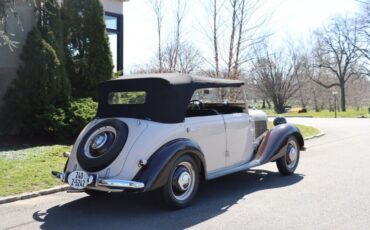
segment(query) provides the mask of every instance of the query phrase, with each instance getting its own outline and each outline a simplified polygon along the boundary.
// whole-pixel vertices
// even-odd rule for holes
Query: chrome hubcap
[[[191,177],[189,173],[188,172],[184,172],[179,176],[178,183],[180,188],[184,191],[188,188],[191,181]]]
[[[117,134],[115,128],[114,128],[110,126],[105,126],[98,129],[90,135],[85,144],[84,149],[85,152],[87,157],[91,158],[95,158],[105,154],[114,143]]]
[[[194,189],[195,185],[195,172],[193,167],[191,163],[187,162],[184,161],[177,165],[177,167],[173,175],[172,180],[172,189],[174,197],[178,200],[185,200],[190,197]]]
[[[91,146],[94,149],[98,149],[102,147],[106,143],[107,139],[107,133],[102,133],[100,134],[95,137]]]
[[[295,148],[291,148],[288,155],[290,161],[295,161],[295,160],[297,156],[297,150]]]
[[[290,140],[287,146],[287,158],[286,156],[287,166],[290,168],[294,168],[297,163],[298,157],[298,149],[296,141]]]

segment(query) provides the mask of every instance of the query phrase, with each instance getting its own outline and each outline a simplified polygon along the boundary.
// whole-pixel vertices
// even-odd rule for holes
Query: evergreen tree
[[[64,50],[63,35],[63,25],[61,17],[60,8],[59,4],[57,0],[46,0],[43,5],[41,12],[40,22],[39,26],[43,39],[52,46],[55,51],[59,61],[60,65],[58,76],[56,79],[60,87],[58,93],[60,94],[59,99],[59,103],[64,105],[68,103],[70,98],[71,92],[71,86],[70,81],[67,74],[66,67],[66,63]]]
[[[1,117],[2,121],[0,124],[5,131],[10,132],[15,128],[20,131],[25,135],[43,135],[48,134],[48,122],[40,116],[52,106],[58,108],[66,106],[70,98],[70,84],[66,72],[64,62],[65,55],[63,47],[61,21],[58,4],[56,0],[46,0],[41,9],[39,20],[33,30],[29,33],[20,57],[22,62],[18,70],[18,76],[9,88],[4,98],[4,104],[1,111]]]
[[[18,71],[18,77],[14,80],[12,85],[8,90],[4,98],[4,106],[2,110],[2,119],[1,126],[8,131],[16,125],[24,135],[42,135],[47,127],[43,127],[43,121],[38,119],[37,115],[42,114],[45,109],[50,105],[57,105],[61,101],[60,96],[60,85],[58,79],[60,72],[60,68],[61,64],[53,47],[46,42],[42,37],[38,28],[34,28],[28,35],[26,42],[22,51],[21,58],[23,62]]]
[[[111,79],[113,67],[108,37],[105,26],[105,21],[103,8],[99,0],[64,0],[62,8],[64,27],[64,39],[67,57],[66,64],[72,87],[72,95],[77,98],[90,97],[97,98],[97,85],[102,81]]]

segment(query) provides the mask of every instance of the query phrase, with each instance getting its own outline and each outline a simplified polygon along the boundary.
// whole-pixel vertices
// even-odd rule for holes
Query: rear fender
[[[178,139],[167,143],[157,150],[149,159],[146,165],[142,167],[133,180],[143,182],[145,185],[144,192],[156,189],[164,186],[167,181],[168,176],[171,170],[172,166],[178,157],[188,154],[194,158],[198,165],[201,175],[204,176],[206,175],[206,165],[205,161],[204,156],[198,144],[191,140],[187,139]]]
[[[302,135],[297,127],[291,124],[281,124],[276,126],[267,132],[264,136],[264,138],[258,148],[255,159],[260,161],[261,164],[276,160],[284,155],[286,151],[285,147],[290,136],[296,137],[298,141],[300,149],[304,149],[304,140]]]

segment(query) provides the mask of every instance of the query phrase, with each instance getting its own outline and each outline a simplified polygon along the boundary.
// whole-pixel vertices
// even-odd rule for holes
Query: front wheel
[[[286,151],[284,156],[280,158],[276,161],[278,170],[279,170],[280,174],[285,175],[292,175],[296,169],[298,165],[300,154],[299,144],[297,140],[294,136],[290,136],[288,140],[286,147]]]
[[[199,183],[199,169],[195,161],[191,156],[186,155],[178,158],[173,165],[168,177],[166,185],[163,188],[163,193],[164,199],[166,203],[170,208],[177,209],[183,208],[189,205],[195,196],[198,189]]]

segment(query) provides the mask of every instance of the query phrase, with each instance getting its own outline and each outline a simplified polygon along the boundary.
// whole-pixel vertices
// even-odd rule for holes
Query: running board
[[[261,164],[259,160],[253,160],[251,161],[240,165],[234,166],[232,166],[215,172],[211,172],[208,174],[207,175],[207,180],[211,180],[216,178],[221,177],[225,175],[234,173],[242,171],[247,170],[253,167],[260,166]]]

